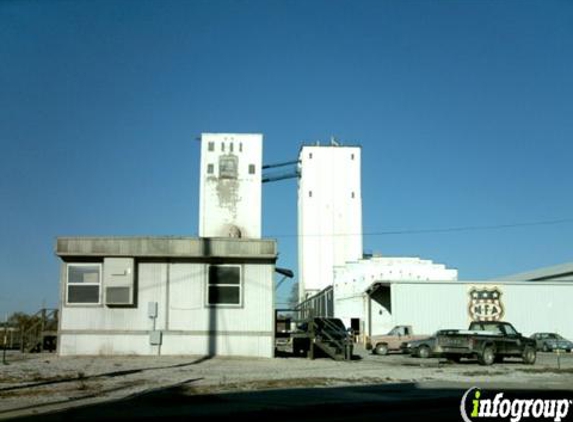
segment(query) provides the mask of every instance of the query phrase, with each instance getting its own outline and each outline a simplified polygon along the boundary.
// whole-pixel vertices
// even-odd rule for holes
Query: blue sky
[[[573,150],[573,2],[567,1],[135,1],[50,1],[0,0],[0,285],[0,313],[57,305],[59,264],[52,250],[56,235],[197,235],[199,143],[194,140],[202,132],[263,132],[266,163],[294,160],[302,142],[326,141],[333,135],[343,142],[363,145],[363,222],[365,235],[364,248],[387,255],[421,256],[458,268],[462,279],[482,279],[573,260],[573,210],[571,158]],[[296,269],[296,182],[291,180],[263,186],[263,232],[267,236],[279,235],[280,266]],[[474,226],[490,226],[558,220],[562,223],[489,230],[388,234],[382,233]],[[281,301],[288,296],[291,283],[284,283],[278,293]]]

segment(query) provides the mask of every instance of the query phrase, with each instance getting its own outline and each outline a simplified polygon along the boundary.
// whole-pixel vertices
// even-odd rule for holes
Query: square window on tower
[[[219,161],[219,177],[226,179],[237,179],[238,173],[238,157],[233,155],[226,155],[224,156],[220,156]]]

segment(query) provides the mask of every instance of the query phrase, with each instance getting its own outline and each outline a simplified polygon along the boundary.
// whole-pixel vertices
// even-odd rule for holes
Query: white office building
[[[219,355],[273,357],[274,353],[274,301],[275,287],[273,278],[277,256],[276,241],[261,239],[261,196],[262,134],[206,134],[201,136],[199,238],[177,237],[80,237],[58,238],[55,251],[61,260],[58,349],[59,355]]]

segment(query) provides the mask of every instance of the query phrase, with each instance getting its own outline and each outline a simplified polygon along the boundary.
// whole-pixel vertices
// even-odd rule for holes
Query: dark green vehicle
[[[536,344],[534,340],[523,336],[509,322],[482,321],[484,322],[472,322],[468,330],[460,330],[456,332],[439,334],[436,340],[435,353],[455,361],[461,358],[476,358],[481,365],[490,365],[496,362],[502,362],[505,357],[517,357],[522,358],[525,364],[534,364],[536,360]]]

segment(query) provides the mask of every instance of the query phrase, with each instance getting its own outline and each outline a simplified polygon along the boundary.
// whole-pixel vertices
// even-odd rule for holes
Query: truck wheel
[[[377,344],[374,350],[375,354],[380,355],[387,355],[388,353],[388,346],[385,344]]]
[[[421,345],[418,351],[419,358],[425,359],[429,358],[431,353],[430,348],[426,345]]]
[[[526,346],[522,354],[523,362],[526,364],[531,365],[535,363],[536,359],[536,352],[534,348],[528,346],[527,348]]]
[[[485,346],[481,354],[478,355],[478,361],[480,365],[484,365],[488,366],[493,364],[495,360],[495,351],[493,347],[491,346]]]

